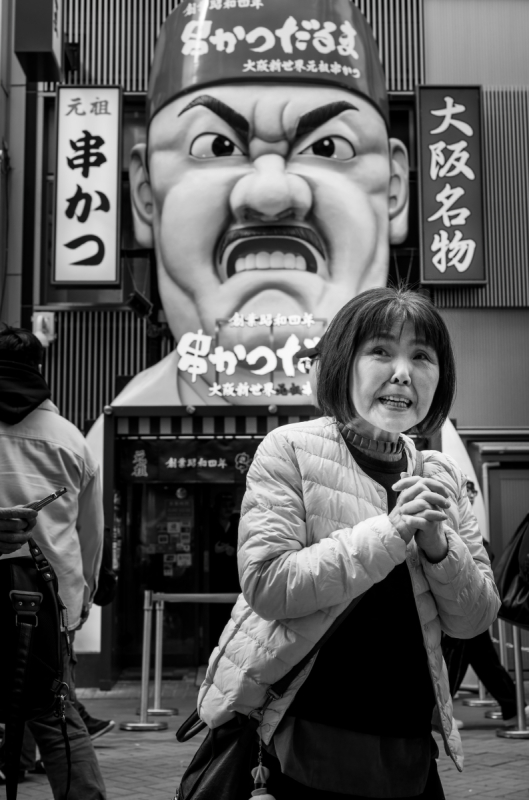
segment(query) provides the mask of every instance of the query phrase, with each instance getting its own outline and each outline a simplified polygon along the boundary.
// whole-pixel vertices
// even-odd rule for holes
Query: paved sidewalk
[[[197,690],[192,679],[164,683],[163,706],[179,708],[179,716],[168,717],[169,730],[156,733],[132,733],[119,730],[119,722],[138,719],[135,712],[139,704],[139,683],[120,683],[109,693],[81,689],[80,693],[91,714],[100,718],[116,719],[116,729],[95,741],[95,745],[106,783],[109,800],[173,800],[175,789],[201,738],[197,737],[187,744],[177,744],[174,733],[177,728],[194,707]],[[456,716],[464,720],[465,728],[461,731],[466,758],[465,770],[461,775],[441,748],[439,768],[447,800],[463,800],[467,798],[477,798],[485,800],[529,800],[529,740],[508,740],[495,737],[496,723],[485,719],[483,710],[463,707],[460,699],[455,702]],[[19,787],[19,800],[54,800],[45,776],[30,775]],[[5,799],[5,789],[1,787],[0,798]]]

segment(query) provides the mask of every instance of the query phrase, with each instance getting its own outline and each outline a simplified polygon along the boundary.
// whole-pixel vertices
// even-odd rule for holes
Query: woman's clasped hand
[[[396,505],[389,515],[390,520],[404,541],[408,544],[414,535],[418,546],[422,549],[429,561],[436,562],[445,558],[448,551],[448,546],[442,523],[448,519],[447,515],[443,509],[448,509],[450,505],[448,490],[439,480],[417,476],[410,476],[402,472],[401,478],[392,487],[398,494]]]

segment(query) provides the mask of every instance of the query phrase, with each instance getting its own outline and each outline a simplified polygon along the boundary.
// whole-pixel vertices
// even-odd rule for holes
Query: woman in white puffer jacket
[[[461,741],[454,725],[446,670],[440,647],[441,632],[467,639],[489,628],[500,604],[482,540],[466,494],[466,479],[454,461],[435,451],[425,451],[422,475],[413,475],[417,460],[414,442],[402,432],[432,433],[446,420],[455,392],[455,367],[449,336],[442,318],[425,297],[405,290],[375,289],[354,298],[336,316],[318,347],[318,403],[327,416],[277,429],[262,441],[250,470],[241,515],[238,558],[242,592],[212,657],[198,700],[199,715],[212,728],[263,705],[267,687],[286,675],[315,645],[354,598],[363,597],[282,696],[268,706],[260,727],[267,767],[272,771],[267,787],[277,800],[343,800],[347,798],[445,798],[436,769],[437,746],[431,736],[432,726],[442,734],[446,751],[462,769]]]

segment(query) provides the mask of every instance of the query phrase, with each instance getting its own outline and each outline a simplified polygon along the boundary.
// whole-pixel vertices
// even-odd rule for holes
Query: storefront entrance
[[[238,525],[247,469],[260,441],[254,439],[212,440],[167,440],[122,442],[120,457],[122,479],[117,494],[121,520],[120,569],[117,642],[121,670],[138,668],[141,660],[143,600],[145,590],[170,593],[232,593],[240,591],[236,555]],[[229,617],[232,604],[167,604],[165,608],[163,649],[165,670],[195,666],[206,661]],[[160,477],[171,471],[174,480],[160,481]]]
[[[102,689],[109,689],[119,676],[135,678],[140,676],[145,590],[174,594],[237,594],[239,590],[236,556],[236,547],[240,509],[246,485],[246,478],[257,448],[268,433],[283,425],[313,420],[315,412],[311,406],[273,406],[257,408],[241,406],[228,412],[225,406],[183,407],[107,407],[104,417],[104,451],[102,455],[106,534],[112,545],[112,563],[119,576],[117,600],[101,610],[100,647],[85,669],[87,685],[99,684]],[[163,638],[163,670],[165,677],[180,677],[182,672],[206,663],[230,615],[233,599],[227,604],[202,603],[165,603]]]

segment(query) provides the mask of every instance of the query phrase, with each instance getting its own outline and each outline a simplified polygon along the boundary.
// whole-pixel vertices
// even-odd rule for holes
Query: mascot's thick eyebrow
[[[345,101],[338,101],[317,108],[301,116],[298,123],[296,133],[296,139],[302,138],[308,135],[331,119],[346,111],[351,110],[358,111],[357,107]]]
[[[250,125],[245,117],[237,112],[229,106],[216,98],[208,95],[202,95],[196,98],[183,109],[178,116],[195,107],[200,106],[206,107],[222,119],[236,131],[247,146],[249,142]]]
[[[197,106],[204,106],[221,118],[237,132],[245,144],[249,145],[250,126],[245,117],[220,100],[209,95],[201,95],[193,100],[180,112],[179,116]],[[348,110],[358,111],[357,107],[345,101],[340,101],[324,105],[308,112],[300,117],[296,131],[296,139],[303,138],[331,119]]]

